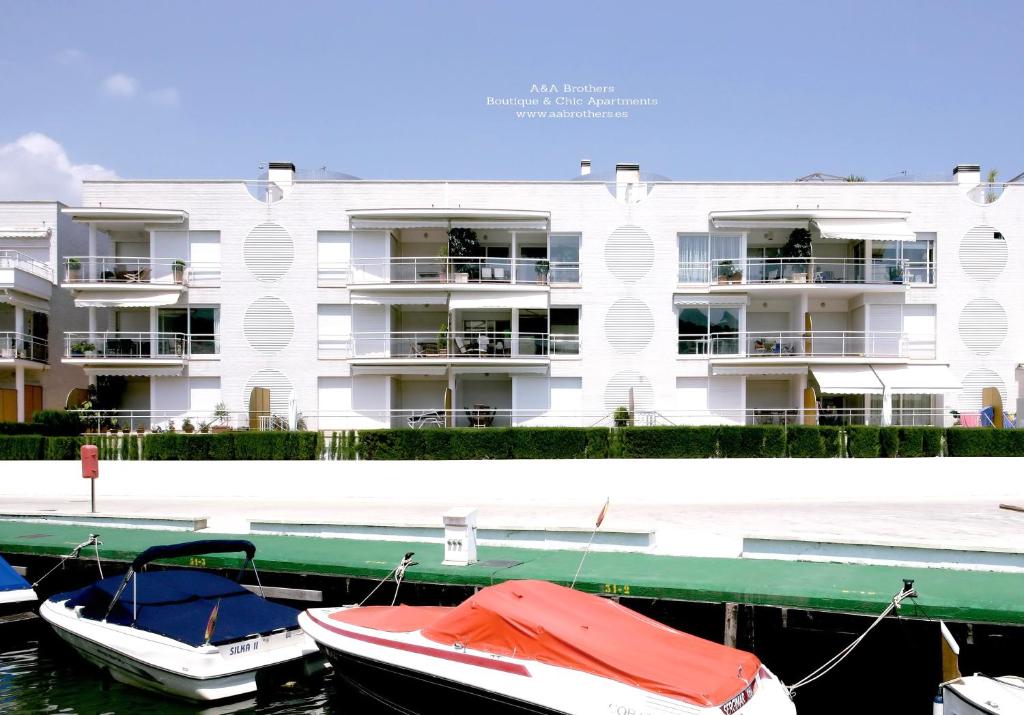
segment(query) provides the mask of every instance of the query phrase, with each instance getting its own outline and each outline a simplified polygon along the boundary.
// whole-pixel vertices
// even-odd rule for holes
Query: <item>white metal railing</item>
[[[17,332],[8,331],[0,333],[0,359],[20,359],[43,363],[48,362],[48,341],[44,338]]]
[[[356,284],[380,283],[416,284],[461,283],[529,284],[538,285],[564,283],[575,284],[580,282],[580,262],[553,262],[542,259],[481,257],[425,257],[403,257],[387,259],[356,259],[351,262],[350,282]],[[340,268],[334,267],[331,272],[340,273]]]
[[[125,359],[183,359],[187,356],[188,336],[182,333],[162,332],[136,332],[114,331],[110,332],[65,332],[64,358]],[[212,339],[212,347],[216,350],[216,339],[211,336],[196,336],[198,340]]]
[[[365,332],[352,334],[352,356],[356,358],[367,357],[412,358],[518,358],[543,357],[550,354],[552,342],[549,333],[515,333],[500,331],[477,331],[461,332],[439,331],[407,331],[403,332]],[[574,347],[578,352],[579,346],[578,336],[559,335],[556,341],[561,354],[565,354]]]
[[[53,281],[53,272],[48,263],[38,260],[18,251],[17,250],[0,250],[0,269],[15,269],[24,271],[45,279],[49,281]]]
[[[750,331],[744,332],[718,332],[706,334],[679,334],[678,339],[678,354],[684,356],[735,357],[848,357],[893,358],[913,357],[921,359],[934,358],[935,345],[934,336],[908,334],[897,332],[833,331]]]
[[[72,256],[64,259],[64,283],[73,284],[158,284],[162,283],[184,285],[188,282],[189,274],[187,263],[183,260],[145,257],[81,256],[76,257]]]
[[[883,425],[883,411],[876,408],[838,408],[820,407],[810,410],[783,406],[776,408],[696,410],[657,410],[639,407],[631,412],[599,410],[584,411],[528,410],[473,403],[446,410],[439,401],[435,408],[301,412],[296,415],[296,428],[323,431],[373,429],[383,427],[408,428],[517,426],[573,426],[578,427],[728,425],[789,425],[816,424],[824,426]],[[192,431],[201,433],[229,429],[288,429],[289,421],[285,414],[233,410],[205,410],[91,409],[78,411],[91,431],[125,430]],[[987,427],[985,415],[977,410],[960,411],[948,409],[894,409],[887,424],[898,426]],[[1008,415],[1006,427],[1018,424],[1014,415]]]
[[[933,262],[912,262],[901,259],[808,258],[767,258],[723,259],[700,262],[680,262],[678,268],[678,283],[683,284],[771,284],[794,283],[829,284],[883,284],[934,283],[934,266]]]

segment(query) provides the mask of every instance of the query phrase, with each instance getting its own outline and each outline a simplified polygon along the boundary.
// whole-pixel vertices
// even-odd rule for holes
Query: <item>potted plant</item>
[[[541,259],[536,262],[534,267],[537,278],[537,282],[542,284],[547,283],[547,278],[550,271],[550,265],[549,261],[545,259]]]
[[[613,413],[613,422],[616,427],[622,427],[629,426],[631,422],[631,416],[627,407],[623,406],[618,406]]]
[[[80,342],[74,343],[70,346],[71,356],[74,357],[81,357],[86,355],[95,356],[96,350],[96,346],[92,342],[81,341]]]
[[[448,237],[447,252],[448,256],[455,259],[459,258],[478,259],[482,254],[482,250],[477,237],[477,233],[473,229],[461,227],[453,227],[448,230]],[[472,273],[479,279],[479,263],[475,259],[461,262],[453,261],[453,281],[457,283],[467,283]]]
[[[139,436],[143,435],[145,431],[145,426],[141,423],[136,427],[136,431]]]
[[[80,280],[82,272],[81,267],[81,261],[77,258],[71,257],[67,259],[67,271],[68,269],[67,280],[70,282],[76,282]]]
[[[187,266],[183,260],[178,259],[173,262],[172,267],[173,279],[175,283],[180,285],[184,283],[185,267]]]
[[[200,421],[198,424],[198,429],[201,434],[207,434],[210,429],[210,423],[206,421]]]
[[[168,422],[167,431],[171,433],[175,433],[176,432],[176,428],[174,420],[169,420]]]
[[[211,431],[214,433],[229,431],[231,428],[228,422],[230,414],[225,402],[221,401],[216,404],[214,411],[214,421],[211,426]]]
[[[812,256],[811,241],[811,234],[809,230],[804,228],[796,228],[791,233],[781,252],[784,258],[797,259],[791,262],[792,271],[791,278],[793,282],[807,282],[807,262],[799,259],[808,259]]]
[[[892,283],[904,283],[904,271],[902,265],[897,265],[895,266],[890,266],[888,270],[889,274],[889,278]]]
[[[182,426],[182,430],[184,433],[191,434],[193,433],[195,429],[193,424],[190,418],[186,417],[183,421]]]
[[[720,284],[724,284],[730,281],[731,277],[735,270],[733,262],[730,260],[724,260],[718,264],[718,269],[717,282]]]
[[[448,323],[444,322],[439,328],[437,336],[437,349],[439,355],[448,355]]]

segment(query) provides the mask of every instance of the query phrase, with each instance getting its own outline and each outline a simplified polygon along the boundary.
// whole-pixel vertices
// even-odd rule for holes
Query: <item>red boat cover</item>
[[[449,646],[459,642],[467,648],[574,669],[703,706],[719,706],[747,686],[755,677],[761,663],[756,656],[675,630],[608,600],[542,581],[511,581],[483,589],[421,630],[424,637]]]
[[[330,615],[329,619],[349,624],[387,632],[404,633],[415,631],[426,627],[454,609],[447,607],[433,607],[425,606],[413,607],[401,605],[396,607],[380,606],[360,607],[337,611]]]

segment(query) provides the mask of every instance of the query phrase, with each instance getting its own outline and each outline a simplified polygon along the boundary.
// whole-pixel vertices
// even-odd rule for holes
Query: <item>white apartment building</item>
[[[64,408],[71,390],[85,385],[85,376],[81,369],[62,363],[59,347],[63,341],[63,331],[73,328],[79,320],[69,295],[56,288],[57,267],[66,251],[84,252],[86,229],[73,223],[68,216],[62,214],[63,204],[52,201],[20,201],[16,202],[0,202],[0,421],[27,421],[38,410]]]
[[[326,429],[430,425],[607,425],[615,408],[628,407],[636,424],[791,422],[951,423],[956,409],[968,425],[996,389],[1011,413],[1016,409],[1024,322],[1015,318],[1024,271],[1024,182],[983,185],[978,166],[960,164],[947,182],[705,182],[650,180],[637,165],[620,164],[606,181],[595,178],[584,161],[579,178],[563,181],[392,181],[340,179],[299,180],[291,163],[271,163],[266,181],[86,181],[82,207],[60,209],[88,237],[80,254],[62,248],[59,283],[80,310],[81,324],[63,326],[41,383],[62,363],[101,385],[100,404],[136,421],[209,420],[220,402],[240,421],[264,426],[276,420]]]

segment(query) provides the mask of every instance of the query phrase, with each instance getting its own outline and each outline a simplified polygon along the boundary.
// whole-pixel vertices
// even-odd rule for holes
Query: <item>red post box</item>
[[[95,445],[83,445],[81,449],[82,473],[82,477],[88,479],[97,479],[99,470],[98,465],[98,447]]]

